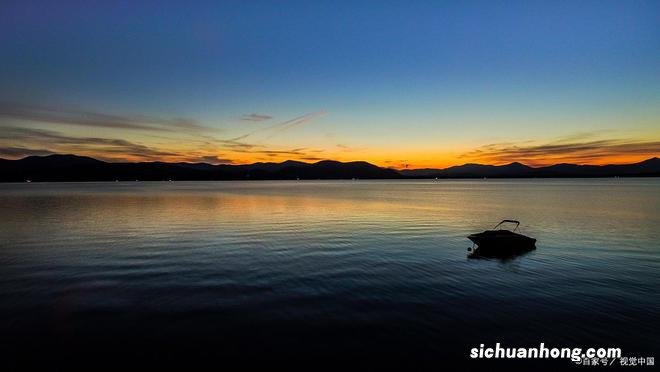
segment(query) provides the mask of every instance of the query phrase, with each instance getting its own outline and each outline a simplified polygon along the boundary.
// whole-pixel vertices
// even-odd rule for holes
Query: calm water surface
[[[621,347],[625,356],[656,356],[660,329],[660,179],[597,179],[575,180],[219,182],[0,184],[0,330],[3,353],[14,363],[23,363],[38,354],[61,362],[86,355],[101,360],[138,360],[156,363],[212,359],[298,361],[344,360],[367,366],[397,362],[439,367],[450,360],[467,360],[470,348],[500,342],[507,346],[533,346],[541,342],[554,347]],[[536,251],[508,261],[466,259],[467,235],[490,227],[504,218],[521,219],[522,232],[538,239]]]

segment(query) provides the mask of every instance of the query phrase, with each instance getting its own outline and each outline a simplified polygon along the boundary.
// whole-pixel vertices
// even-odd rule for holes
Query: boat
[[[493,229],[482,232],[469,235],[468,237],[473,243],[473,247],[468,249],[471,257],[508,257],[517,255],[528,252],[535,249],[536,239],[524,235],[517,232],[520,222],[516,220],[511,220],[505,219],[496,225]],[[501,227],[505,224],[515,224],[514,230],[508,230]]]

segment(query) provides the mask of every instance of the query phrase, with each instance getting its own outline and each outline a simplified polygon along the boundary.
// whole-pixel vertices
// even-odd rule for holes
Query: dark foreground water
[[[210,366],[216,371],[238,362],[245,366],[263,363],[308,367],[309,371],[332,365],[345,369],[399,367],[438,370],[460,362],[464,369],[498,366],[493,361],[477,362],[469,359],[470,348],[499,342],[506,346],[605,347],[621,347],[625,356],[657,356],[660,321],[660,179],[600,179],[596,180],[246,182],[81,183],[61,184],[0,184],[0,350],[4,364],[14,368],[38,363],[52,370],[86,363],[92,369],[108,366]],[[467,235],[487,229],[503,218],[521,219],[523,232],[538,239],[537,251],[508,261],[466,259]],[[536,362],[532,366],[572,367],[570,360]],[[526,367],[525,362],[517,361],[509,366]]]

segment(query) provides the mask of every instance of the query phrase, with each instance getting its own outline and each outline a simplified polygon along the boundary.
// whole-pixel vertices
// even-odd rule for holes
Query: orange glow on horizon
[[[229,164],[236,165],[260,162],[281,162],[289,160],[299,161],[307,163],[314,163],[324,160],[329,160],[345,162],[360,161],[365,161],[381,167],[400,170],[405,169],[434,168],[439,169],[473,163],[487,165],[502,165],[517,162],[533,167],[541,167],[564,163],[583,165],[629,164],[643,161],[660,155],[660,153],[650,153],[646,154],[617,154],[604,157],[596,157],[589,159],[579,157],[559,156],[551,156],[526,160],[522,159],[514,159],[502,161],[494,161],[487,159],[457,157],[448,155],[435,158],[428,157],[414,158],[404,161],[392,161],[383,156],[368,156],[352,158],[342,154],[315,159],[309,159],[302,157],[281,155],[266,157],[242,156],[244,157],[233,158],[231,162],[215,162],[215,164]],[[82,155],[114,162],[142,162],[146,161],[179,162],[189,162],[193,163],[204,162],[200,157],[207,156],[211,157],[216,156],[221,157],[214,153],[205,154],[201,156],[197,154],[193,156],[183,154],[179,155],[165,156],[158,159],[147,159],[137,156],[123,156],[115,158],[108,158],[102,154],[86,153],[79,153]]]
[[[176,138],[172,135],[155,137],[137,136],[128,139],[122,136],[113,136],[116,132],[109,131],[105,133],[98,133],[99,137],[85,137],[86,133],[73,132],[76,135],[60,135],[65,141],[55,142],[39,137],[40,131],[33,137],[25,137],[9,143],[7,149],[44,149],[30,152],[0,156],[11,159],[19,159],[31,154],[44,155],[51,153],[80,155],[111,162],[178,162],[224,164],[249,164],[259,162],[280,162],[291,160],[313,163],[323,160],[331,160],[344,162],[363,161],[382,167],[400,170],[406,169],[434,168],[439,169],[471,163],[490,165],[500,165],[518,162],[534,167],[540,167],[563,163],[588,165],[623,164],[635,163],[660,155],[660,140],[656,140],[660,134],[655,132],[631,138],[610,138],[593,135],[587,138],[552,139],[503,143],[462,145],[454,143],[432,144],[414,141],[370,146],[360,144],[355,147],[343,145],[328,145],[327,141],[311,138],[307,147],[304,140],[298,139],[298,146],[284,142],[276,145],[257,141],[247,142],[211,138],[187,137]]]

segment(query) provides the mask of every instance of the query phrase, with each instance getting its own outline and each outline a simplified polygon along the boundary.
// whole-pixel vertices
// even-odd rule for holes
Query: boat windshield
[[[497,230],[502,228],[500,226],[507,223],[515,224],[515,226],[513,230],[511,231],[515,231],[517,230],[520,223],[519,221],[515,220],[510,220],[507,219],[503,220],[494,227],[493,230]]]

